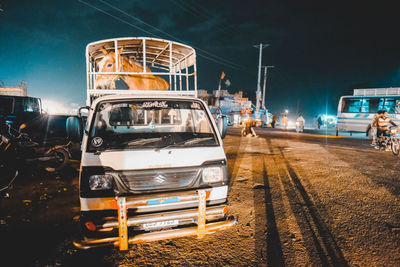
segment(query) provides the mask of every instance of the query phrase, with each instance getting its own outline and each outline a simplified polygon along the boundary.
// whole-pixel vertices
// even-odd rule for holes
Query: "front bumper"
[[[118,217],[115,211],[113,216],[104,215],[103,217],[96,216],[93,221],[90,221],[92,216],[84,216],[82,223],[87,233],[91,233],[82,240],[73,243],[77,248],[86,249],[94,247],[114,245],[119,246],[122,251],[128,249],[128,244],[132,244],[179,237],[196,235],[201,239],[205,234],[209,234],[232,227],[237,221],[233,218],[227,218],[228,207],[226,203],[209,206],[206,205],[212,203],[209,200],[211,194],[205,190],[193,191],[190,195],[182,196],[179,199],[182,204],[195,201],[197,207],[186,208],[174,210],[169,210],[171,203],[167,200],[176,198],[165,198],[160,201],[150,202],[155,200],[141,199],[137,202],[124,197],[116,198],[113,205],[118,211]],[[148,206],[150,203],[159,207],[164,206],[164,211],[153,211],[149,213],[141,214],[136,212],[140,206],[144,205]],[[86,225],[89,221],[93,227],[90,232]]]
[[[194,236],[198,234],[198,226],[189,227],[174,229],[151,232],[139,234],[129,238],[128,241],[129,244],[135,244],[160,240],[182,237],[187,236]],[[73,242],[74,246],[78,248],[83,250],[97,247],[110,246],[120,246],[120,241],[119,237],[108,237],[110,238],[92,239],[87,239]],[[229,218],[223,221],[211,223],[207,223],[205,226],[205,234],[211,234],[221,230],[225,230],[233,226],[236,222],[236,218]]]

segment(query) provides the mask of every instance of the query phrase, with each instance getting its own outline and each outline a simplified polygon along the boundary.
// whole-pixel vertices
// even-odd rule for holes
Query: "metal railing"
[[[143,37],[129,37],[104,40],[99,41],[88,44],[86,48],[87,95],[88,106],[94,98],[102,95],[129,94],[133,93],[135,88],[96,88],[96,82],[99,78],[110,77],[110,81],[115,78],[113,86],[118,77],[122,79],[128,77],[147,76],[151,75],[161,77],[167,82],[169,86],[168,91],[178,95],[183,94],[187,95],[188,92],[196,92],[189,95],[197,95],[197,77],[196,54],[195,50],[191,47],[183,44],[167,40]],[[113,61],[115,64],[115,71],[103,71],[99,68],[105,66],[100,64],[106,55],[105,52],[109,53],[114,52]],[[125,59],[129,59],[129,63],[138,67],[138,71],[129,71],[125,70],[120,61]],[[153,90],[153,88],[143,88],[140,93],[146,90]]]

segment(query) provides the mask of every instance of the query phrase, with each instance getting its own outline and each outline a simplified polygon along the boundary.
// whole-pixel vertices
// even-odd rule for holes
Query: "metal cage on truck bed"
[[[118,38],[99,41],[88,44],[86,48],[87,90],[87,105],[90,105],[93,99],[99,96],[111,94],[154,94],[153,88],[145,88],[142,90],[132,90],[132,88],[122,88],[123,82],[117,83],[118,80],[128,77],[162,77],[169,85],[168,91],[157,91],[158,94],[169,94],[188,95],[197,96],[196,53],[194,49],[189,46],[176,42],[160,39],[141,37],[129,37],[127,38]],[[101,77],[106,77],[115,83],[114,88],[96,88],[96,82]],[[104,71],[104,60],[108,52],[111,53],[115,66],[113,71]],[[121,61],[128,62],[133,66],[138,67],[137,70],[125,69]]]

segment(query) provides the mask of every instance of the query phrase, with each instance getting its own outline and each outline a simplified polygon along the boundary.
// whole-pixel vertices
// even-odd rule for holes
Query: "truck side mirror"
[[[223,115],[222,115],[217,118],[217,124],[219,131],[221,135],[221,138],[225,138],[227,129],[227,117]]]
[[[81,119],[83,117],[82,113],[83,109],[84,111],[85,109],[87,114],[85,115],[88,115],[90,108],[89,106],[84,106],[86,107],[80,107],[78,111],[78,115]]]
[[[80,119],[76,117],[68,117],[66,121],[66,128],[68,137],[71,141],[76,142],[81,142],[83,134],[82,123]]]

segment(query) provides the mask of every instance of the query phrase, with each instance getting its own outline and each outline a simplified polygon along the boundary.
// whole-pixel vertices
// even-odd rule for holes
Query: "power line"
[[[166,35],[178,41],[189,45],[189,44],[182,40],[158,28],[148,23],[147,23],[140,19],[111,4],[106,1],[102,0],[97,0],[108,6],[116,10],[133,19],[149,27]],[[225,62],[227,64],[222,64],[228,66],[230,64],[234,66],[229,66],[236,69],[242,68],[244,67],[213,54],[198,47],[191,45],[193,47],[199,51],[200,51],[210,56]],[[202,55],[198,53],[200,57]],[[82,2],[82,0],[78,1]],[[202,56],[206,58],[208,57]],[[138,26],[134,27],[137,28]],[[216,62],[215,59],[214,62]]]
[[[146,33],[153,37],[162,38],[162,37],[157,35],[131,23],[116,16],[111,14],[110,13],[90,4],[82,0],[77,0],[80,2],[88,6],[101,12],[102,13],[107,15],[115,19],[132,27],[138,30]],[[211,57],[209,57],[200,53],[197,53],[197,55],[208,60],[221,65],[232,68],[233,69],[239,70],[240,69],[230,64],[225,63]],[[241,68],[244,73],[246,73],[251,76],[254,76],[254,74],[248,71],[243,67],[241,66],[243,68]],[[198,48],[197,48],[199,50],[203,50]]]
[[[159,37],[158,36],[137,26],[119,18],[105,11],[82,0],[77,0],[80,2],[101,12],[109,16],[114,18],[115,19],[137,29],[142,31],[155,37]]]
[[[194,15],[197,16],[207,19],[209,19],[209,16],[205,15],[202,13],[197,9],[191,7],[190,4],[187,3],[183,1],[183,2],[181,1],[171,0],[174,4],[178,6],[184,10],[189,12]]]
[[[171,0],[174,4],[178,6],[182,9],[189,12],[198,17],[200,17],[204,18],[208,20],[213,19],[216,17],[212,14],[202,6],[198,4],[195,1],[190,4],[184,1],[178,0]],[[228,32],[227,29],[231,31],[231,29],[227,24],[222,22],[223,23],[218,23],[226,26],[223,27],[219,26],[218,29],[215,29],[215,32],[222,32],[228,35],[230,35],[234,33],[233,31]],[[197,6],[192,8],[191,4]],[[200,11],[203,10],[203,12]]]
[[[78,1],[103,13],[118,20],[119,21],[124,23],[139,30],[144,32],[154,37],[161,38],[163,38],[162,37],[150,32],[143,29],[142,28],[130,23],[111,14],[86,2],[82,0],[78,0]],[[199,53],[197,53],[197,55],[219,64],[229,67],[237,69],[237,68],[234,67],[223,62],[219,62],[218,60],[208,57]]]

